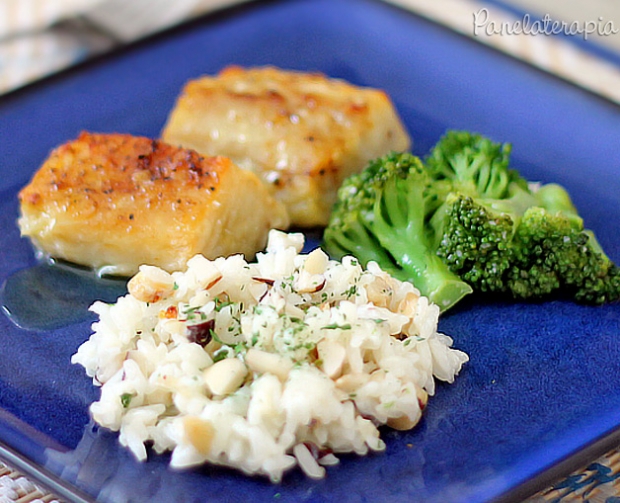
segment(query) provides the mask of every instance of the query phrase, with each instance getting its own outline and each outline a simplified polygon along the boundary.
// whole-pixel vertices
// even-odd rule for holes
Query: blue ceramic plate
[[[471,359],[453,386],[439,386],[419,426],[410,432],[383,431],[387,452],[366,457],[347,456],[321,481],[310,481],[294,470],[276,487],[261,478],[247,478],[227,469],[208,467],[186,472],[168,471],[166,455],[140,465],[118,444],[114,434],[91,427],[87,409],[98,393],[80,367],[71,365],[70,357],[90,334],[89,295],[113,296],[119,285],[90,286],[37,266],[30,244],[18,234],[16,194],[53,147],[75,137],[82,130],[158,136],[184,81],[233,63],[244,65],[272,64],[285,68],[323,71],[331,76],[388,90],[415,141],[414,151],[423,155],[447,128],[467,128],[513,144],[514,163],[528,179],[560,182],[571,190],[576,204],[612,259],[620,261],[620,109],[610,103],[415,16],[382,3],[368,0],[264,1],[211,16],[0,99],[0,280],[5,283],[3,297],[13,315],[28,320],[29,328],[18,328],[6,315],[0,315],[0,440],[7,449],[100,501],[394,501],[459,502],[519,499],[606,447],[615,439],[620,419],[620,306],[586,307],[564,302],[513,304],[470,298],[443,318],[440,326]]]

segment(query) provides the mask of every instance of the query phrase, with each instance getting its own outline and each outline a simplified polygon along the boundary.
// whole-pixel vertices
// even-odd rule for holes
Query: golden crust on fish
[[[368,161],[391,151],[404,151],[410,148],[410,139],[386,93],[379,90],[354,86],[341,80],[330,79],[321,74],[286,71],[271,67],[245,69],[234,66],[225,69],[215,77],[205,76],[187,83],[170,115],[162,133],[163,141],[194,149],[207,155],[225,155],[241,167],[255,172],[266,183],[270,190],[287,207],[292,225],[306,227],[326,225],[339,187],[347,176],[362,169]]]
[[[133,275],[141,264],[155,265],[170,271],[182,269],[189,258],[199,253],[211,258],[238,253],[251,257],[265,246],[268,232],[271,228],[285,229],[288,225],[288,216],[283,205],[270,196],[264,186],[254,174],[241,169],[225,157],[204,157],[194,151],[169,145],[160,141],[123,134],[98,134],[82,133],[79,138],[55,149],[19,196],[21,213],[19,224],[22,234],[31,238],[35,246],[50,256],[92,267],[104,273],[123,275]]]

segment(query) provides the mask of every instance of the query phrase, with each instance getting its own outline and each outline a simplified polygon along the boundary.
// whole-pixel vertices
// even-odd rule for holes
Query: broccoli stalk
[[[355,256],[365,265],[370,261],[375,261],[384,270],[399,279],[411,282],[442,310],[446,310],[472,291],[471,287],[452,272],[441,260],[431,246],[433,238],[425,222],[431,217],[432,209],[436,209],[437,192],[429,189],[428,177],[420,160],[413,155],[392,153],[370,163],[362,173],[350,176],[339,189],[337,202],[333,210],[330,222],[324,233],[324,244],[328,252],[337,258],[350,254]]]
[[[425,174],[413,171],[407,178],[391,177],[386,181],[375,202],[373,213],[372,229],[382,247],[390,252],[396,259],[400,268],[396,275],[411,282],[442,310],[446,310],[472,291],[470,287],[448,269],[437,255],[435,249],[431,247],[432,237],[428,235],[429,230],[425,226],[427,214],[427,205],[423,204],[427,187]]]

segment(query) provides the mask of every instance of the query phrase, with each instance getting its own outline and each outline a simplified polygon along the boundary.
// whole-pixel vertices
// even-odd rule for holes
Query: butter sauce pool
[[[94,271],[69,264],[52,260],[45,260],[32,267],[17,271],[7,278],[0,290],[0,303],[3,311],[14,324],[22,329],[38,331],[51,330],[96,318],[87,308],[96,300],[113,303],[118,297],[127,293],[127,278],[98,277]]]

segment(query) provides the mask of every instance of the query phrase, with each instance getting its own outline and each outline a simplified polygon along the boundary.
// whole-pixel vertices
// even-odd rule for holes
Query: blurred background
[[[405,9],[433,20],[569,80],[620,103],[620,0],[569,1],[565,0],[386,0]],[[62,0],[0,0],[0,94],[11,91],[84,60],[199,16],[239,3],[262,0]],[[565,23],[561,33],[532,35],[533,23],[546,17],[558,23]],[[524,34],[508,34],[507,30],[522,23]]]

